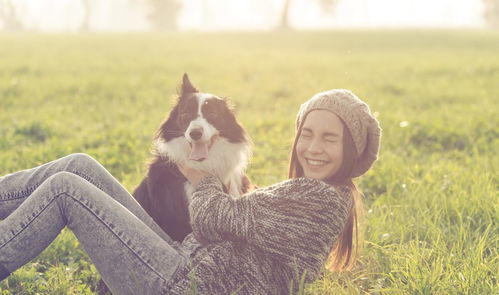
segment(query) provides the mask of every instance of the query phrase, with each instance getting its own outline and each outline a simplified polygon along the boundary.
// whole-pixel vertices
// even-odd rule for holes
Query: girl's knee
[[[95,163],[97,162],[94,158],[89,155],[85,153],[73,153],[67,156],[69,157],[69,158],[75,161],[82,163]]]
[[[68,188],[68,186],[76,182],[80,182],[81,181],[81,177],[73,173],[65,171],[61,171],[56,173],[51,176],[45,181],[49,184],[55,189],[59,191],[63,191]]]
[[[84,153],[74,153],[67,156],[68,160],[72,163],[76,163],[74,164],[79,168],[94,168],[98,166],[98,167],[102,166],[98,163],[99,162],[89,155]]]

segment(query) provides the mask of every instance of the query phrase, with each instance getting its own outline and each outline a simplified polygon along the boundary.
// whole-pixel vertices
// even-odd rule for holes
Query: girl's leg
[[[99,271],[102,277],[113,293],[118,294],[161,294],[166,293],[167,284],[177,270],[187,264],[187,257],[173,248],[129,210],[102,190],[81,177],[69,172],[58,172],[47,179],[4,220],[0,222],[0,277],[3,269],[4,278],[7,272],[12,272],[39,255],[57,236],[65,226],[71,229]]]
[[[64,171],[78,175],[91,183],[124,206],[151,228],[160,236],[171,244],[176,244],[154,221],[140,205],[112,175],[99,163],[91,157],[85,154],[77,153],[59,159],[31,169],[21,171],[1,177],[0,178],[0,219],[4,219],[10,214],[41,184],[48,178],[56,173]]]

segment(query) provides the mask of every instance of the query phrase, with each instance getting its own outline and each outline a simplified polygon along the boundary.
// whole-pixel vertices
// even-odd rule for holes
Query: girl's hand
[[[177,164],[178,167],[180,171],[187,179],[192,185],[197,186],[198,183],[205,177],[210,175],[210,174],[204,171],[197,170],[185,164]]]

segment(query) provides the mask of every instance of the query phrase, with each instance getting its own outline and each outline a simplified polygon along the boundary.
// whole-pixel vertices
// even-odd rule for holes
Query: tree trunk
[[[82,0],[83,12],[84,14],[83,19],[81,24],[80,29],[81,32],[85,32],[89,31],[90,28],[89,23],[91,6],[90,5],[90,0]]]
[[[23,25],[17,16],[16,9],[12,3],[8,0],[2,1],[0,0],[0,19],[3,19],[4,25],[4,30],[7,31],[22,31],[23,29]]]
[[[483,0],[484,8],[484,17],[487,24],[490,28],[499,29],[499,0]]]
[[[289,14],[289,9],[291,0],[285,0],[282,14],[281,19],[280,26],[279,24],[279,29],[289,29],[289,20],[288,22]]]

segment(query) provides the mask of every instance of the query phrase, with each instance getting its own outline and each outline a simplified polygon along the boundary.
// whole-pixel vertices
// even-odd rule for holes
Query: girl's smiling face
[[[313,110],[307,116],[301,130],[296,146],[296,152],[298,160],[303,169],[304,176],[307,177],[323,180],[331,177],[338,171],[342,164],[343,156],[343,133],[344,125],[340,118],[335,114],[326,110]]]

